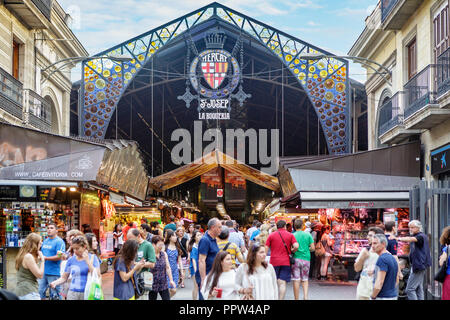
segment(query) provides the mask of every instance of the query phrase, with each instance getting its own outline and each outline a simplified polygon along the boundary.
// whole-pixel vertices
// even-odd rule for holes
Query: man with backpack
[[[225,226],[223,226],[220,235],[219,233],[217,244],[219,248],[219,250],[223,251],[227,251],[231,256],[233,264],[233,269],[237,268],[236,267],[236,259],[241,263],[245,262],[243,258],[243,256],[239,247],[234,243],[229,241],[229,228]]]

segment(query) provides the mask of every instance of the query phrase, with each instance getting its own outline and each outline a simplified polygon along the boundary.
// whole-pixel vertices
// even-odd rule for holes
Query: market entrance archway
[[[107,59],[94,59],[83,64],[83,78],[81,88],[81,104],[79,127],[81,135],[97,138],[106,138],[108,131],[111,137],[117,137],[119,128],[112,132],[111,121],[119,120],[120,111],[115,114],[118,104],[120,109],[120,102],[129,96],[128,108],[132,108],[132,104],[138,104],[139,97],[129,95],[143,89],[138,85],[150,86],[154,94],[156,84],[155,79],[156,70],[161,71],[155,63],[173,54],[182,48],[185,53],[191,38],[193,42],[203,42],[204,34],[211,28],[219,28],[226,31],[228,35],[243,36],[247,46],[277,60],[284,68],[277,67],[278,73],[274,72],[275,77],[286,71],[292,81],[286,83],[282,74],[283,84],[281,90],[289,90],[289,86],[305,93],[293,98],[299,105],[305,97],[312,106],[321,127],[323,139],[326,144],[328,153],[333,154],[345,153],[349,151],[349,106],[348,62],[337,58],[324,58],[320,60],[304,60],[298,57],[306,53],[330,54],[323,50],[271,27],[263,23],[217,3],[213,3],[105,51],[96,56],[127,56],[131,58],[130,62],[117,62]],[[152,109],[142,103],[141,112],[135,112],[134,117],[147,124],[153,140],[160,141],[163,150],[166,144],[167,136],[163,137],[158,134],[155,129],[157,122],[153,116],[153,123],[148,121]],[[169,94],[174,97],[183,93],[178,90]],[[274,81],[260,76],[259,82]],[[147,155],[154,159],[155,147]],[[134,139],[131,126],[134,121],[131,117],[129,131]],[[295,115],[302,116],[298,109],[291,112]],[[147,78],[149,69],[153,74],[153,79]],[[161,172],[165,172],[164,161],[160,165]],[[166,83],[180,80],[165,78]],[[172,71],[165,69],[166,76]],[[274,106],[281,111],[283,106]],[[260,118],[261,123],[268,120]],[[180,75],[186,79],[186,73]],[[284,116],[290,112],[285,110]],[[267,91],[264,87],[260,91]],[[258,58],[257,54],[253,61]]]

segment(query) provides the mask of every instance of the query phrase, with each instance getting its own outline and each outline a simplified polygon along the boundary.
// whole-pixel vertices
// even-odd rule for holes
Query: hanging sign
[[[242,79],[241,68],[235,56],[231,53],[223,49],[227,37],[221,33],[213,33],[205,36],[206,49],[195,57],[190,65],[188,75],[189,79],[185,94],[177,97],[180,100],[184,100],[188,109],[192,100],[198,100],[198,120],[230,120],[231,100],[233,98],[239,101],[241,106],[246,99],[252,96],[244,92],[242,88]],[[239,39],[234,48],[236,49],[241,45],[241,64],[242,66],[243,54],[242,41]],[[190,93],[189,82],[197,93],[197,96]],[[233,93],[239,85],[239,89],[235,95]],[[194,44],[192,43],[193,48],[196,51]],[[233,50],[237,54],[239,50]]]

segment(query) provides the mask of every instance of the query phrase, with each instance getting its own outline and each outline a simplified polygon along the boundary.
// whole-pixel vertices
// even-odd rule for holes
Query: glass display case
[[[364,248],[368,248],[369,244],[367,239],[359,239],[355,240],[345,240],[344,254],[347,255],[358,255],[361,251]]]
[[[397,252],[398,257],[402,258],[406,258],[409,256],[410,248],[410,243],[406,242],[398,241],[398,245]],[[409,229],[405,229],[403,228],[404,229],[399,229],[397,233],[398,235],[398,237],[406,237],[410,236],[409,231]]]

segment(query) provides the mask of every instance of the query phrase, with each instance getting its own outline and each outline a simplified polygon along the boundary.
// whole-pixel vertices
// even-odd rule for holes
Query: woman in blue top
[[[450,226],[444,228],[443,232],[440,238],[440,245],[445,246],[442,251],[443,252],[440,258],[439,262],[439,266],[442,266],[447,259],[447,275],[444,282],[442,286],[442,300],[450,300],[450,257],[449,253],[450,239]]]
[[[200,282],[200,276],[198,272],[198,261],[199,257],[198,252],[198,245],[202,237],[202,233],[200,231],[196,230],[193,233],[188,245],[188,250],[190,253],[190,274],[196,276],[192,277],[194,285],[192,293],[192,296],[193,300],[197,300],[198,293]]]
[[[177,240],[177,236],[175,232],[170,229],[167,229],[166,232],[165,247],[165,251],[168,257],[169,263],[172,273],[173,282],[176,284],[176,288],[169,284],[170,297],[173,297],[176,293],[178,285],[179,279],[179,271],[182,267],[181,262],[181,258],[182,252],[179,244]],[[169,283],[169,278],[168,281]]]
[[[114,273],[114,281],[113,296],[114,300],[135,300],[135,294],[133,281],[136,284],[136,274],[138,274],[144,266],[145,262],[144,259],[136,263],[135,262],[139,245],[136,240],[128,240],[124,244],[119,254],[115,259],[113,263]]]
[[[67,295],[67,300],[84,300],[84,293],[89,272],[97,272],[100,279],[100,262],[96,256],[88,253],[88,242],[84,236],[77,236],[72,239],[71,249],[72,248],[74,255],[70,258],[67,261],[63,275],[58,279],[54,281],[49,285],[53,288],[67,281],[70,275],[72,279],[69,288]]]

